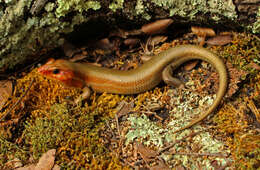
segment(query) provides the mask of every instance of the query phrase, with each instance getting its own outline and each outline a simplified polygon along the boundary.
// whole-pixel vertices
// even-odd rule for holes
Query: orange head
[[[38,72],[43,75],[50,78],[61,81],[63,83],[68,86],[77,87],[81,88],[85,85],[84,81],[79,74],[80,73],[75,72],[73,67],[73,63],[69,62],[71,61],[63,60],[59,60],[49,59],[48,62],[39,68],[38,67]]]

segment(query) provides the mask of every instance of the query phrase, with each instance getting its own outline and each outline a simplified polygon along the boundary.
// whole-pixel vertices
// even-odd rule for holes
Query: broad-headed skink
[[[104,92],[120,94],[137,94],[154,88],[163,78],[162,74],[165,68],[171,66],[171,68],[175,69],[186,61],[197,59],[203,60],[213,65],[219,75],[219,87],[216,98],[207,111],[200,115],[200,117],[184,127],[174,132],[178,132],[192,126],[205,118],[216,109],[225,94],[227,86],[227,73],[225,65],[221,59],[208,50],[198,46],[190,45],[182,45],[167,50],[155,56],[136,69],[124,71],[95,66],[91,64],[75,63],[65,60],[51,60],[37,70],[41,73],[41,74],[58,80],[62,82],[66,85],[80,88],[87,87],[97,92]],[[176,84],[180,84],[177,81]]]

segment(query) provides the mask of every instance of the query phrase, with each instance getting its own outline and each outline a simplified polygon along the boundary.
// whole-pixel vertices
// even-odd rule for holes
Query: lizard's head
[[[63,83],[68,86],[77,87],[81,88],[85,85],[84,80],[80,78],[80,77],[74,70],[72,62],[65,60],[58,59],[60,60],[49,59],[48,62],[39,68],[38,67],[38,72],[43,75],[50,78],[61,81]]]

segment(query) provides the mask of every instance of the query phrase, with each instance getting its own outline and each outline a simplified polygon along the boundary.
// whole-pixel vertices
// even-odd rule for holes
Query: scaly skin
[[[183,45],[169,49],[154,57],[136,69],[127,71],[122,71],[100,67],[89,64],[75,63],[65,60],[51,60],[37,70],[44,75],[58,80],[69,86],[77,87],[81,88],[85,87],[89,87],[97,92],[104,92],[122,94],[137,94],[154,88],[162,79],[162,72],[170,63],[174,70],[180,65],[189,60],[198,59],[208,62],[214,66],[219,75],[219,87],[216,98],[210,108],[197,119],[191,122],[192,123],[174,132],[178,132],[192,126],[205,118],[216,109],[224,95],[227,87],[227,73],[225,65],[221,59],[209,51],[201,47],[190,45]]]

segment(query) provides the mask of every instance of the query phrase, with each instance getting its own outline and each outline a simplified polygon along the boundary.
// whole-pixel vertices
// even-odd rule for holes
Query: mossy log
[[[78,26],[86,25],[91,21],[95,21],[100,24],[102,23],[112,29],[118,27],[133,28],[137,28],[143,24],[159,19],[166,18],[172,18],[175,25],[180,24],[216,26],[225,25],[225,28],[247,30],[253,33],[260,34],[260,0],[166,0],[150,0],[152,1],[136,0],[127,1],[121,0],[104,1],[86,0],[48,0],[0,0],[0,72],[3,72],[7,69],[11,69],[18,64],[23,64],[25,61],[37,59],[38,55],[63,44],[65,38],[68,34],[77,31]],[[91,32],[88,27],[84,27],[84,32]]]

